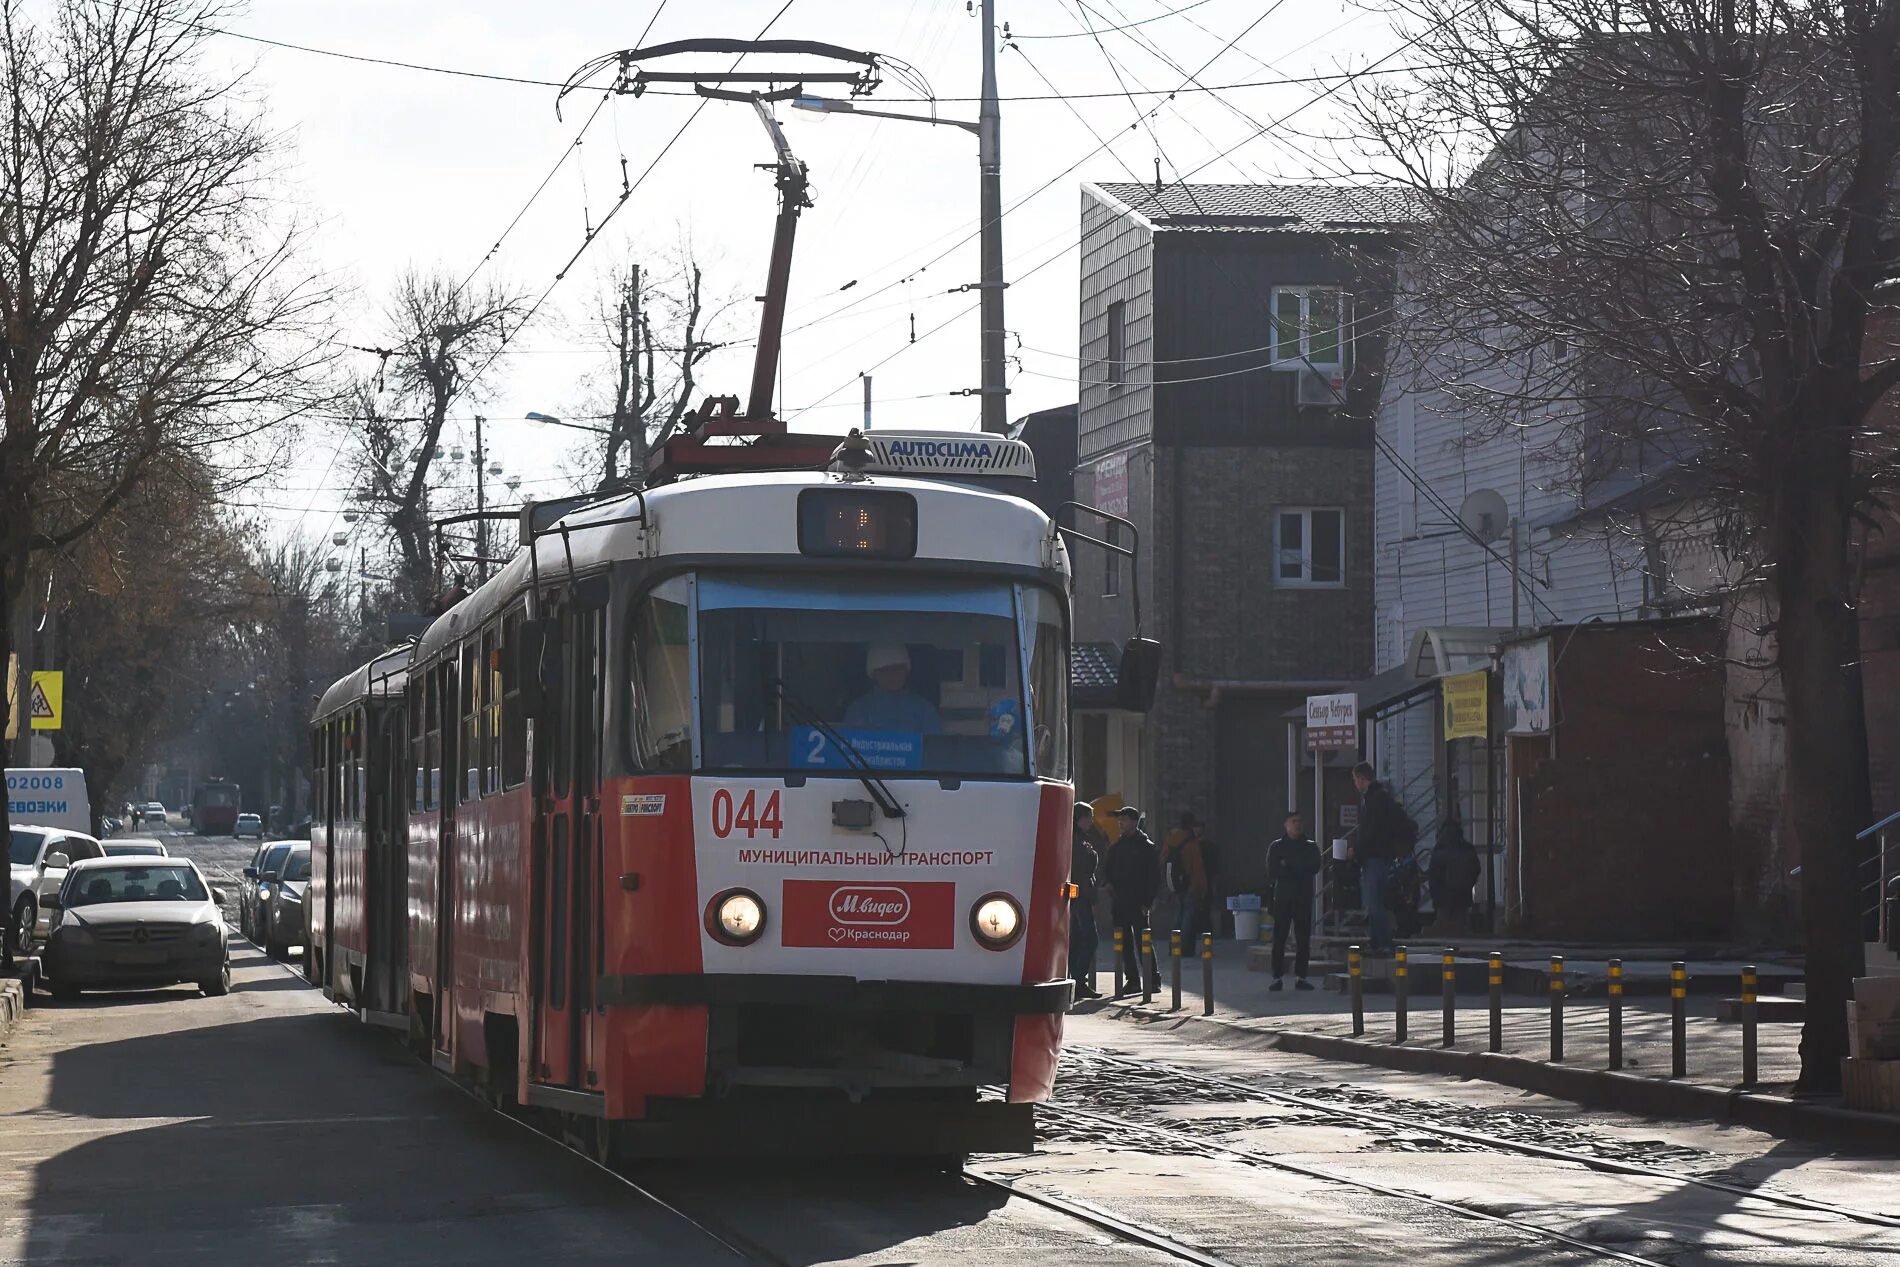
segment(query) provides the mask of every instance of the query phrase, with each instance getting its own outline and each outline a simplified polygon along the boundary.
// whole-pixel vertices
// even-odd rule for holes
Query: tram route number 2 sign
[[[918,949],[951,949],[954,945],[956,885],[952,882],[861,883],[830,880],[786,880],[783,893],[782,944],[787,947],[812,947]]]

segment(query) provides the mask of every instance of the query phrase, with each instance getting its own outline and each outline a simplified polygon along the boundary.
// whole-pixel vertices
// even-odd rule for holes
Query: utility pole
[[[862,429],[867,432],[872,429],[872,376],[868,374],[861,374],[863,394],[863,414]]]
[[[488,530],[485,516],[485,454],[483,440],[484,416],[475,414],[475,445],[474,450],[477,508],[476,532],[477,578],[478,585],[487,579]]]
[[[995,65],[995,27],[994,0],[981,0],[982,78],[978,136],[981,183],[981,271],[980,284],[982,431],[1003,434],[1008,428],[1007,389],[1005,382],[1005,318],[1000,175],[1000,115]]]

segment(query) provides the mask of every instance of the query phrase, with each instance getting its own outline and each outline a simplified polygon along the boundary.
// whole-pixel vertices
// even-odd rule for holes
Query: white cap
[[[872,643],[868,650],[866,660],[866,673],[874,673],[883,668],[898,666],[909,668],[911,663],[907,648],[903,644],[891,642]]]

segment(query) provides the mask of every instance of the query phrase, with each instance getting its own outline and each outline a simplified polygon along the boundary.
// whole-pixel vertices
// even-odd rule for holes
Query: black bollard
[[[1757,1024],[1758,1020],[1758,974],[1756,965],[1751,964],[1744,967],[1742,978],[1742,1040],[1743,1072],[1742,1081],[1745,1086],[1755,1086],[1758,1080]]]
[[[1409,999],[1408,994],[1408,948],[1399,945],[1393,951],[1393,986],[1395,997],[1395,1042],[1402,1044],[1407,1040]]]
[[[1119,925],[1114,929],[1113,938],[1114,960],[1114,994],[1117,999],[1125,994],[1125,929]]]
[[[1455,1045],[1456,973],[1455,969],[1456,949],[1448,947],[1443,951],[1441,973],[1443,1026],[1442,1045],[1448,1048]]]
[[[1493,952],[1489,956],[1488,968],[1489,1014],[1489,1051],[1502,1052],[1502,1005],[1503,959],[1501,953]]]
[[[1171,932],[1170,942],[1171,962],[1171,1011],[1179,1011],[1182,1006],[1182,931],[1177,929]]]
[[[1361,1036],[1365,1033],[1363,998],[1363,971],[1361,946],[1353,945],[1348,948],[1348,971],[1353,1023],[1353,1033],[1355,1037]]]
[[[1156,976],[1153,953],[1151,928],[1143,928],[1141,932],[1141,952],[1138,964],[1138,971],[1142,979],[1141,986],[1143,1005],[1151,1002],[1156,983]]]
[[[1680,1078],[1686,1077],[1686,963],[1678,961],[1671,964],[1671,1077]]]
[[[1563,1008],[1564,996],[1564,960],[1562,956],[1552,955],[1550,963],[1550,1061],[1562,1062],[1564,1058]]]
[[[1209,1016],[1214,1014],[1213,938],[1211,934],[1201,934],[1201,954],[1203,973],[1203,1016]]]
[[[1608,963],[1608,979],[1607,986],[1609,1011],[1608,1016],[1609,1069],[1616,1072],[1623,1067],[1622,1042],[1624,985],[1622,960],[1612,958]]]

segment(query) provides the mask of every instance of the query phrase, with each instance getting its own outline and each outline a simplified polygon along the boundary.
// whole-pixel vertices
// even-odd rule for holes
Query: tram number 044
[[[743,831],[748,838],[754,838],[762,831],[775,839],[779,838],[783,828],[779,791],[770,792],[760,806],[756,791],[746,791],[736,804],[732,792],[726,789],[717,789],[713,795],[711,807],[712,829],[715,837],[728,838],[736,831]]]

